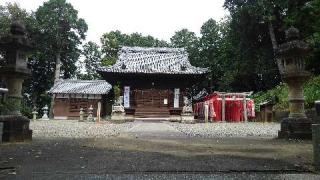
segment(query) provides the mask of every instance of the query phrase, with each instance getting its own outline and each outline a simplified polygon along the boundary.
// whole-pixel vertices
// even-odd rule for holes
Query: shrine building
[[[89,107],[92,106],[93,108],[93,115],[95,118],[99,101],[101,104],[101,114],[102,116],[106,115],[106,108],[107,100],[106,96],[112,88],[111,85],[103,80],[95,80],[91,81],[85,80],[60,80],[50,89],[49,93],[54,97],[54,102],[53,111],[54,119],[79,119],[80,108],[84,109],[85,116],[87,116]]]
[[[118,85],[120,88],[124,97],[123,104],[127,114],[135,115],[135,118],[168,118],[173,113],[180,113],[183,106],[183,96],[187,96],[187,90],[196,84],[206,79],[208,73],[208,69],[204,68],[195,67],[190,64],[186,50],[182,48],[153,48],[131,47],[122,47],[118,53],[118,58],[115,64],[111,66],[101,66],[97,70],[105,80],[113,86]]]

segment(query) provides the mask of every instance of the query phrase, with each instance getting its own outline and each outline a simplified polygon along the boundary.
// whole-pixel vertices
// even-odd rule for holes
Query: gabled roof
[[[118,59],[113,66],[101,66],[97,71],[103,72],[126,73],[136,73],[159,74],[203,74],[207,73],[208,69],[204,68],[195,67],[191,65],[188,59],[188,55],[184,48],[154,48],[132,47],[122,47],[118,54]]]
[[[109,92],[112,87],[109,83],[103,80],[91,80],[93,81],[85,80],[59,80],[49,91],[49,93],[54,94],[93,94],[97,95],[106,94]]]

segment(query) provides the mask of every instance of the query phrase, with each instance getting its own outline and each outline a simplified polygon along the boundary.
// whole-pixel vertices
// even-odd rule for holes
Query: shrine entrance
[[[136,117],[169,117],[169,107],[173,106],[173,92],[169,90],[165,89],[137,89],[132,92],[132,102],[133,108],[137,109],[136,110],[136,114],[135,112]]]

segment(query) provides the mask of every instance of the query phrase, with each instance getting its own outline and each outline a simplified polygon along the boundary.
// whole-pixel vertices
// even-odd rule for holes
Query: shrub
[[[288,97],[288,87],[286,84],[282,83],[281,84],[272,89],[265,92],[259,92],[253,95],[252,97],[255,101],[255,106],[258,111],[259,109],[259,104],[266,101],[271,101],[275,104],[274,109],[277,110],[287,110],[289,106]],[[309,81],[304,84],[304,90],[305,104],[306,108],[312,108],[314,105],[314,101],[319,100],[320,100],[320,76],[312,77]]]

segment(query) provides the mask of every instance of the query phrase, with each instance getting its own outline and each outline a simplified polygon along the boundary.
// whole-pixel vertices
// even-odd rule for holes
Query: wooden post
[[[97,115],[97,122],[100,123],[101,117],[101,103],[102,102],[98,101]]]
[[[225,122],[225,95],[222,95],[222,112],[221,119],[222,117],[222,122]]]
[[[247,122],[248,121],[247,112],[247,108],[246,95],[244,95],[243,98],[243,111],[244,121]]]
[[[204,111],[205,119],[205,123],[208,123],[209,109],[209,105],[207,101],[206,101],[204,106],[205,108],[205,113]]]

